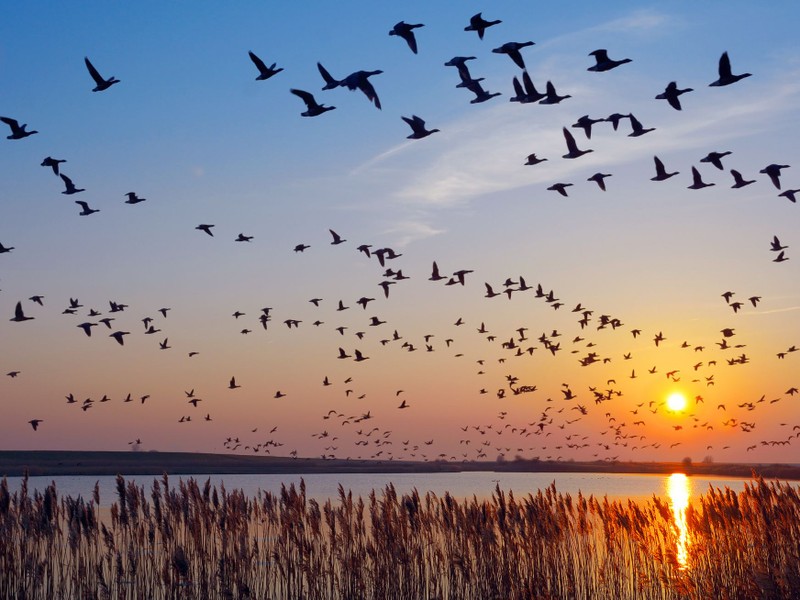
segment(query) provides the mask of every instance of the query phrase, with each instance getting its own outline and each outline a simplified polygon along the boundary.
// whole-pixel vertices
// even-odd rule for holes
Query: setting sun
[[[672,392],[667,398],[666,403],[668,409],[674,412],[680,412],[686,409],[687,405],[687,399],[682,393],[678,392]]]

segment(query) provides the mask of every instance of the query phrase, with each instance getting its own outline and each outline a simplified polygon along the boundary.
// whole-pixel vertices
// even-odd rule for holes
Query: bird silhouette
[[[44,421],[41,419],[34,419],[27,421],[35,432],[38,428],[39,424]]]
[[[92,91],[95,92],[100,92],[106,90],[115,84],[121,82],[113,76],[107,79],[103,78],[87,57],[84,58],[85,64],[92,78],[96,84]]]
[[[638,137],[655,130],[655,128],[644,128],[640,122],[636,118],[633,114],[628,114],[629,118],[632,128],[632,132],[628,134],[628,137]]]
[[[470,24],[464,28],[464,31],[473,31],[477,32],[479,39],[483,40],[485,31],[489,27],[502,23],[502,20],[496,20],[490,21],[483,19],[482,14],[479,12],[470,18]]]
[[[589,181],[594,181],[599,186],[602,191],[606,191],[606,187],[604,179],[607,177],[611,176],[611,174],[606,174],[598,172],[593,175],[586,180]]]
[[[679,98],[682,94],[694,91],[692,88],[679,89],[676,82],[672,80],[666,87],[664,92],[657,95],[654,99],[664,99],[676,110],[682,110],[682,107]]]
[[[66,160],[51,158],[53,157],[47,156],[42,162],[40,166],[46,167],[50,167],[55,175],[59,176],[59,164],[66,162]]]
[[[789,165],[779,165],[773,163],[760,170],[759,173],[768,175],[774,186],[779,190],[781,189],[781,184],[780,180],[781,170],[785,168],[789,168]]]
[[[424,24],[410,24],[400,21],[394,25],[394,27],[389,31],[389,35],[393,36],[397,36],[405,40],[411,50],[414,54],[418,54],[417,42],[413,30],[424,26]]]
[[[520,51],[522,48],[534,45],[536,44],[531,41],[526,42],[508,42],[492,50],[493,53],[504,54],[508,55],[515,64],[520,68],[524,70],[526,67]]]
[[[317,103],[313,95],[307,91],[291,88],[290,92],[300,98],[305,103],[307,110],[301,113],[301,116],[306,117],[314,117],[336,108],[335,106],[327,106]]]
[[[117,331],[109,335],[109,337],[113,337],[120,345],[124,345],[124,341],[123,336],[127,335],[131,332],[123,331]]]
[[[65,189],[61,194],[70,195],[85,191],[85,189],[80,189],[75,186],[70,178],[65,175],[61,172],[60,176],[63,181],[65,185]]]
[[[285,69],[281,68],[276,68],[276,63],[274,63],[269,67],[256,55],[252,51],[248,51],[248,54],[251,60],[254,64],[259,72],[259,74],[256,78],[256,80],[267,80]]]
[[[412,128],[412,133],[406,137],[409,139],[421,139],[430,135],[441,130],[437,129],[427,130],[425,127],[425,121],[413,114],[411,118],[403,116],[400,117]]]
[[[348,241],[342,238],[341,237],[341,236],[331,229],[329,229],[329,231],[332,236],[333,240],[330,245],[337,245],[345,242]]]
[[[140,203],[145,201],[147,199],[138,197],[135,192],[129,192],[124,195],[128,198],[124,202],[131,205]]]
[[[627,63],[631,62],[631,59],[627,58],[619,60],[613,60],[608,58],[607,50],[603,49],[599,49],[589,53],[589,56],[594,56],[596,64],[586,69],[589,71],[600,72],[607,71]]]
[[[551,81],[547,81],[546,86],[546,96],[538,103],[545,105],[557,104],[566,99],[571,98],[571,95],[564,95],[562,96],[558,95],[554,86]]]
[[[79,215],[82,216],[88,216],[95,213],[99,212],[99,209],[94,209],[90,208],[87,202],[83,201],[75,201],[75,203],[79,205],[82,209]]]
[[[538,158],[536,154],[534,153],[529,155],[528,156],[526,160],[525,165],[535,165],[548,160],[547,158]]]
[[[556,191],[564,197],[568,197],[567,190],[566,192],[566,187],[574,185],[570,183],[555,183],[547,188],[547,190]]]
[[[679,172],[668,173],[665,168],[663,162],[656,156],[654,156],[654,160],[656,172],[656,176],[650,179],[653,181],[663,181],[675,175],[679,174]]]
[[[714,183],[707,183],[703,181],[701,176],[699,172],[696,167],[692,166],[692,170],[693,182],[688,188],[694,190],[701,189],[705,187],[709,187],[715,185]]]
[[[6,117],[0,117],[0,120],[11,128],[11,135],[7,136],[7,139],[14,140],[19,140],[39,132],[35,130],[29,131],[27,129],[27,124],[20,125],[18,121],[12,118]]]
[[[730,172],[734,179],[734,183],[731,187],[737,189],[755,183],[755,180],[745,180],[739,171],[731,168]]]
[[[791,201],[792,203],[796,203],[796,195],[800,190],[800,189],[789,189],[784,191],[777,196],[784,197]]]
[[[562,156],[566,159],[574,159],[584,155],[593,151],[593,150],[579,150],[574,138],[567,128],[563,126],[562,131],[567,145],[568,153]]]
[[[10,321],[21,322],[34,319],[34,317],[30,317],[25,315],[23,310],[21,301],[16,304],[14,317],[10,319]]]
[[[719,60],[718,69],[719,78],[708,85],[711,87],[717,87],[726,86],[737,82],[744,78],[751,76],[751,73],[745,73],[738,75],[733,75],[732,73],[730,61],[727,51],[721,55]]]
[[[1,242],[0,244],[0,254],[4,253],[8,253],[15,249],[15,247],[5,247]]]
[[[201,224],[195,227],[196,231],[197,230],[203,231],[209,235],[209,236],[214,237],[213,232],[210,230],[216,225],[212,224]]]
[[[710,152],[704,157],[700,159],[700,162],[705,163],[709,163],[716,167],[716,168],[720,170],[724,170],[721,159],[732,153],[730,151],[720,152],[713,151],[715,152]]]

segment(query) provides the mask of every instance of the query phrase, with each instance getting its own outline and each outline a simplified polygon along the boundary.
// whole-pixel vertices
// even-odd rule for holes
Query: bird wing
[[[20,131],[20,129],[18,121],[12,118],[4,117],[0,117],[0,121],[8,125],[12,129],[12,135]]]
[[[290,92],[298,97],[303,100],[306,105],[309,109],[319,106],[312,94],[303,90],[295,89],[290,89]]]
[[[263,61],[256,55],[252,51],[248,51],[249,56],[251,60],[257,68],[261,74],[268,74],[269,70]]]
[[[92,64],[86,56],[85,58],[85,63],[88,70],[90,74],[93,79],[98,85],[106,82],[104,79]]]
[[[341,241],[341,236],[331,229],[329,229],[330,234],[331,233],[334,242],[338,242]]]
[[[75,201],[75,203],[79,205],[85,211],[91,210],[90,209],[87,202],[83,201]]]
[[[723,52],[720,58],[718,70],[720,79],[732,78],[732,74],[730,60],[727,52]]]
[[[363,77],[358,81],[357,86],[378,109],[381,109],[381,104],[376,92],[372,84],[368,81],[367,77]]]
[[[317,65],[318,69],[326,84],[322,89],[332,89],[341,85],[341,82],[333,78],[327,70],[318,62]]]
[[[566,142],[569,153],[575,153],[579,152],[574,138],[570,132],[569,132],[566,127],[562,128],[563,132]]]

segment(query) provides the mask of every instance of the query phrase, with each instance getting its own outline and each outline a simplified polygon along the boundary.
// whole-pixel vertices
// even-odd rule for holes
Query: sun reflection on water
[[[691,493],[691,483],[689,479],[685,474],[679,473],[675,473],[670,476],[667,481],[667,493],[669,497],[678,534],[678,538],[676,551],[677,561],[681,568],[686,568],[688,561],[688,531],[686,519],[686,510],[689,504],[689,500]]]

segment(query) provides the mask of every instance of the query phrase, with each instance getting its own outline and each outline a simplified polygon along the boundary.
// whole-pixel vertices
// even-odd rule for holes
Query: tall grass
[[[31,496],[25,478],[19,490],[11,491],[5,479],[0,483],[0,598],[37,598],[324,599],[470,599],[596,598],[800,598],[800,494],[791,485],[755,479],[740,493],[711,489],[687,510],[688,562],[680,565],[676,553],[678,535],[669,504],[656,497],[641,504],[558,493],[553,486],[520,499],[497,488],[489,500],[459,499],[414,491],[400,496],[392,485],[361,499],[339,487],[339,497],[321,504],[307,497],[304,482],[253,497],[190,479],[173,486],[166,475],[146,490],[117,477],[117,500],[101,515],[98,488],[91,499],[59,497],[54,483]]]

